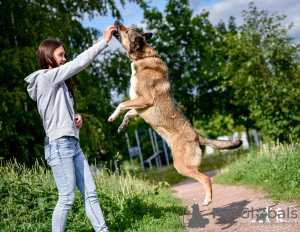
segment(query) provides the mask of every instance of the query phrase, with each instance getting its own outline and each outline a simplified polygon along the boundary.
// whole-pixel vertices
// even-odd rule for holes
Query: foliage
[[[280,23],[286,18],[275,13],[271,14],[267,11],[263,11],[259,12],[252,2],[249,6],[249,11],[244,11],[244,24],[238,28],[236,34],[228,34],[225,36],[227,45],[221,48],[228,53],[229,58],[224,67],[224,76],[221,78],[223,82],[220,88],[230,88],[234,94],[233,102],[237,107],[242,106],[246,106],[249,111],[249,115],[242,115],[245,121],[249,120],[253,120],[255,126],[271,139],[280,138],[280,140],[287,140],[291,134],[296,139],[300,133],[300,111],[299,107],[300,93],[299,63],[300,51],[299,52],[300,44],[295,44],[291,43],[291,38],[286,32],[293,26],[285,27]]]
[[[196,120],[194,125],[198,132],[202,135],[211,138],[216,138],[221,135],[233,135],[234,132],[244,131],[247,129],[242,125],[237,126],[232,115],[228,115],[224,116],[224,115],[219,114],[217,115],[213,115],[208,122],[204,124],[203,122]]]
[[[119,176],[104,169],[101,171],[97,171],[94,176],[96,185],[98,192],[98,197],[109,231],[181,231],[182,224],[178,213],[185,208],[180,205],[180,200],[170,196],[171,190],[164,187],[165,186],[162,182],[156,186],[151,185],[144,181],[127,174]],[[25,166],[15,162],[3,162],[0,167],[0,201],[2,208],[0,212],[0,227],[5,231],[51,231],[51,216],[57,200],[58,194],[52,173],[43,165],[36,164],[34,168],[30,169]],[[78,189],[77,189],[75,202],[71,209],[67,222],[66,231],[94,231],[90,222],[85,214],[82,197]]]
[[[92,28],[84,28],[80,22],[87,14],[90,19],[97,15],[106,15],[110,11],[113,16],[120,20],[121,16],[114,1],[79,1],[69,0],[65,1],[49,0],[30,1],[26,0],[0,1],[0,45],[1,49],[0,54],[0,111],[1,117],[0,122],[1,126],[0,135],[0,156],[6,159],[16,157],[18,161],[33,164],[35,159],[43,155],[43,138],[45,134],[43,130],[42,121],[37,110],[36,103],[28,95],[26,90],[27,84],[23,79],[38,69],[36,54],[40,42],[47,38],[53,38],[61,40],[65,45],[68,58],[72,59],[78,54],[88,48],[102,33]],[[82,147],[91,158],[99,158],[99,154],[114,153],[118,150],[115,145],[116,137],[111,132],[117,130],[111,125],[106,125],[106,120],[112,110],[110,106],[112,83],[99,74],[102,66],[97,61],[78,75],[81,86],[77,92],[78,104],[77,112],[83,113],[84,126],[81,131]],[[145,8],[144,0],[120,0],[122,7],[127,2],[134,2]],[[105,156],[101,159],[110,159]]]
[[[250,152],[245,156],[223,169],[213,180],[214,183],[228,184],[233,185],[243,185],[268,191],[267,197],[273,198],[277,200],[300,200],[300,194],[299,190],[300,186],[300,161],[299,163],[300,155],[300,141],[289,144],[282,144],[277,141],[266,144],[262,144],[260,151],[254,152]]]

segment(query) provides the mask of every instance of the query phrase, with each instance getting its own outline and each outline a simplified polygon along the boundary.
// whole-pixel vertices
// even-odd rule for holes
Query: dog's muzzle
[[[121,37],[119,33],[120,28],[119,23],[120,25],[119,21],[115,21],[114,25],[117,29],[113,34],[114,37],[120,42],[121,42]]]

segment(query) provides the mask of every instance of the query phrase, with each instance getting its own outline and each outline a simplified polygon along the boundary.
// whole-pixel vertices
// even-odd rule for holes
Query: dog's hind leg
[[[129,121],[130,121],[131,118],[139,114],[137,112],[135,109],[132,109],[126,113],[122,122],[118,129],[118,133],[122,132],[127,126]]]
[[[183,166],[182,164],[178,164],[174,163],[174,166],[180,174],[184,175],[191,178],[198,180],[204,186],[206,193],[206,197],[203,203],[203,207],[204,206],[210,205],[208,204],[212,202],[212,189],[211,182],[210,178],[201,173],[200,172],[197,167],[191,167]]]
[[[202,183],[205,189],[206,193],[206,197],[203,203],[204,206],[208,205],[212,200],[212,189],[211,182],[210,178],[201,173],[198,169],[201,162],[201,157],[202,153],[197,141],[183,141],[180,139],[176,143],[173,139],[172,148],[173,158],[174,162],[174,166],[179,173],[186,176],[197,180]]]

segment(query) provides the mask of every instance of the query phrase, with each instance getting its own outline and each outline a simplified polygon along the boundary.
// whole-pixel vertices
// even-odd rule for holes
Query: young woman
[[[108,44],[116,28],[113,26],[108,26],[104,33],[104,39],[76,57],[73,61],[67,62],[64,46],[58,40],[46,40],[41,43],[38,50],[38,60],[41,70],[35,72],[27,77],[25,81],[29,84],[27,88],[30,97],[37,102],[38,110],[43,120],[43,125],[46,133],[45,144],[45,158],[52,170],[59,194],[59,198],[52,217],[52,232],[58,232],[64,231],[69,211],[75,200],[76,186],[77,185],[83,197],[85,210],[88,217],[96,231],[108,231],[98,200],[96,188],[90,168],[79,144],[79,130],[82,125],[82,119],[80,115],[74,113],[74,106],[75,102],[73,85],[69,79],[75,75],[89,65]]]

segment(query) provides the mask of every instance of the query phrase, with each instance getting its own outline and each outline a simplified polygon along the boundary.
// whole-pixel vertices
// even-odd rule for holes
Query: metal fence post
[[[137,143],[139,150],[141,163],[142,171],[145,171],[143,159],[141,150],[140,145],[138,134],[138,133],[135,129],[135,134],[137,142]]]
[[[132,157],[132,153],[130,149],[130,146],[128,134],[126,131],[125,135],[127,142],[129,154],[132,167],[134,173],[134,165]]]
[[[169,167],[169,159],[167,150],[165,141],[163,140],[165,139],[162,139],[163,143],[163,146],[166,159],[167,164]]]

